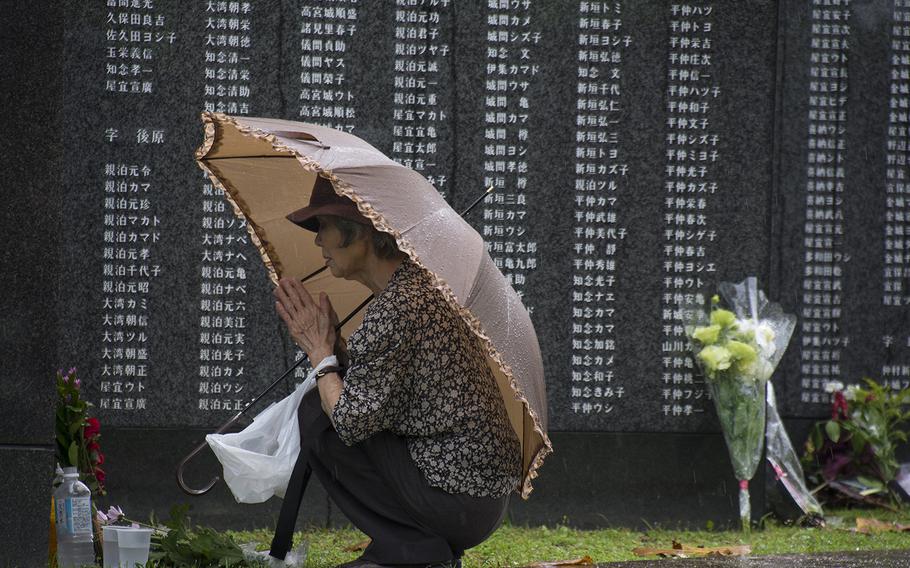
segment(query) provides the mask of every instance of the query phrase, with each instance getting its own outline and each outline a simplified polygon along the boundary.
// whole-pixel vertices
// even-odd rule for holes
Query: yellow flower
[[[731,365],[731,354],[729,350],[723,347],[715,345],[708,345],[699,352],[698,357],[702,362],[709,375],[713,375],[716,371],[727,370]]]
[[[757,356],[756,350],[751,346],[742,342],[734,340],[729,340],[725,346],[729,351],[733,360],[740,362],[745,365],[753,362]]]
[[[711,323],[725,328],[729,327],[736,322],[736,317],[734,313],[727,310],[720,309],[716,309],[711,311]]]
[[[708,326],[696,327],[692,334],[693,338],[705,345],[710,345],[715,343],[718,339],[721,328],[719,325],[712,325]]]
[[[735,369],[738,373],[746,375],[752,375],[754,371],[754,366],[757,359],[757,352],[755,348],[749,344],[734,340],[730,340],[726,345],[727,349],[731,352],[731,357],[735,364]]]

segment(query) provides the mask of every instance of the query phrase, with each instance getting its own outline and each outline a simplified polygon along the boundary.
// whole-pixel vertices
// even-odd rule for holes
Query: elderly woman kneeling
[[[329,182],[319,177],[308,206],[288,216],[297,225],[317,233],[316,241],[333,276],[364,283],[376,297],[367,308],[362,325],[351,335],[346,351],[336,334],[337,317],[326,295],[313,299],[298,280],[282,279],[276,290],[276,309],[296,343],[306,352],[313,367],[333,356],[349,366],[331,365],[317,373],[318,396],[312,391],[300,405],[301,450],[297,467],[310,466],[334,502],[357,527],[373,539],[361,557],[342,566],[458,566],[463,552],[485,540],[503,520],[510,493],[518,488],[521,467],[520,447],[479,339],[434,286],[430,275],[398,249],[391,235],[377,231],[348,198],[337,195]]]

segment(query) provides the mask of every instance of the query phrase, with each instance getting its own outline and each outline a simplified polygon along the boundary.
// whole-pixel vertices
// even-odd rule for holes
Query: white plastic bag
[[[298,407],[304,395],[316,385],[313,373],[288,396],[271,405],[255,417],[253,423],[240,432],[227,434],[208,434],[206,440],[223,467],[223,477],[238,503],[262,503],[274,495],[283,498],[300,449],[300,441],[297,416]]]
[[[261,566],[271,568],[302,568],[305,564],[308,548],[308,541],[303,541],[299,546],[287,552],[284,560],[280,560],[270,555],[268,551],[256,551],[256,543],[249,543],[240,545],[245,560],[256,566]]]

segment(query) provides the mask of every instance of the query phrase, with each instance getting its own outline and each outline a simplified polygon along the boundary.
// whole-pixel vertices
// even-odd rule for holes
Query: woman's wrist
[[[326,358],[334,355],[331,349],[320,349],[318,350],[314,350],[312,353],[308,354],[310,361],[310,365],[317,365]]]

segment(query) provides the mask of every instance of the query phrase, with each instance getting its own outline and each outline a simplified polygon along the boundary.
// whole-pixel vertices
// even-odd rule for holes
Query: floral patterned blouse
[[[520,445],[508,418],[499,389],[487,364],[481,342],[433,285],[429,274],[407,258],[395,272],[388,285],[368,307],[362,324],[351,336],[348,342],[351,365],[343,378],[343,390],[332,414],[335,429],[344,443],[353,445],[380,431],[390,431],[407,439],[410,455],[431,485],[452,493],[464,493],[480,497],[499,497],[517,489],[520,478]]]

